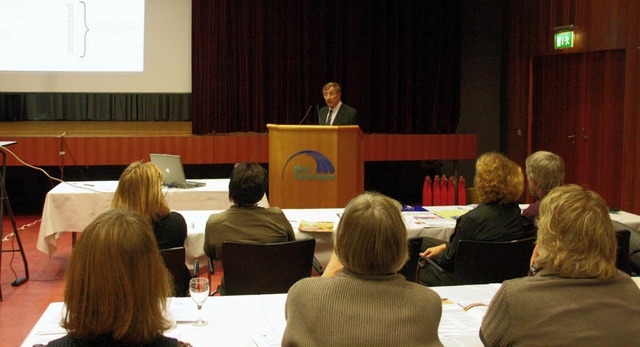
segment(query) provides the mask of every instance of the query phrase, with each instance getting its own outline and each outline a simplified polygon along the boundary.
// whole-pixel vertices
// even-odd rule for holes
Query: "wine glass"
[[[197,326],[204,326],[208,324],[208,322],[202,319],[201,307],[209,295],[210,290],[210,286],[208,278],[197,277],[191,279],[189,285],[189,289],[190,295],[193,300],[196,304],[198,309],[198,319],[191,324]]]

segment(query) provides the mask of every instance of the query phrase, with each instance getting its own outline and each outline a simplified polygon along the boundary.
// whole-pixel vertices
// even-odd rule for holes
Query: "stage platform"
[[[207,135],[191,135],[191,122],[103,121],[20,121],[15,122],[0,122],[0,141],[18,141],[8,148],[24,161],[34,166],[53,166],[82,165],[86,166],[113,165],[126,165],[136,160],[148,160],[150,153],[168,153],[181,155],[184,164],[229,164],[246,161],[268,163],[268,133],[238,133]],[[477,134],[365,134],[364,139],[364,161],[466,160],[475,160],[477,156]],[[9,166],[22,166],[10,153],[6,158]]]

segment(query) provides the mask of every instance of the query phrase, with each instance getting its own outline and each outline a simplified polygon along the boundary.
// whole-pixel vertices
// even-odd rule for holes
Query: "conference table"
[[[96,216],[110,208],[111,199],[117,186],[117,181],[87,181],[85,182],[68,182],[60,184],[47,193],[43,209],[42,221],[38,237],[37,248],[51,256],[56,250],[56,240],[62,232],[73,231],[82,231]],[[228,198],[228,179],[206,179],[204,187],[188,189],[164,188],[166,198],[170,208],[179,212],[186,218],[188,234],[185,241],[186,263],[191,269],[195,259],[207,260],[203,250],[206,221],[210,215],[227,209],[230,205]],[[429,237],[447,242],[454,230],[456,218],[477,206],[475,205],[463,206],[439,206],[417,207],[405,206],[403,216],[409,237]],[[282,209],[294,229],[296,239],[316,238],[315,256],[322,266],[326,266],[330,258],[332,247],[332,232],[317,232],[299,231],[298,227],[301,221],[318,222],[333,222],[336,227],[343,210],[343,208],[335,209]],[[611,218],[627,225],[640,233],[640,216],[623,211],[610,214]],[[260,201],[260,206],[269,207],[266,196]],[[528,204],[521,204],[521,209],[527,208]]]
[[[454,230],[456,215],[461,215],[474,207],[474,205],[467,206],[446,206],[430,207],[424,211],[406,211],[402,213],[409,238],[414,237],[428,237],[448,241]],[[324,267],[328,263],[332,250],[332,232],[322,231],[299,231],[300,221],[315,222],[332,222],[335,230],[338,224],[340,217],[344,209],[323,208],[325,209],[283,209],[283,212],[293,227],[294,233],[297,240],[312,238],[316,239],[315,254],[317,260]],[[195,259],[198,259],[201,264],[207,259],[203,250],[204,240],[204,232],[207,220],[210,215],[222,211],[208,211],[186,210],[179,211],[185,218],[188,228],[187,239],[185,240],[186,264],[191,268]],[[442,213],[441,217],[435,213]]]
[[[56,250],[56,241],[62,232],[80,232],[98,215],[110,209],[112,198],[119,181],[82,181],[80,182],[64,182],[59,184],[47,193],[43,208],[42,217],[37,244],[37,249],[51,256]],[[163,193],[171,210],[223,210],[229,207],[228,191],[229,179],[205,179],[197,181],[207,183],[202,187],[186,189],[163,187]],[[265,194],[259,204],[268,208],[268,201]]]
[[[194,347],[215,346],[262,347],[280,346],[286,323],[284,311],[287,294],[268,294],[264,295],[218,296],[207,298],[202,308],[202,318],[209,323],[202,327],[194,327],[190,323],[198,318],[196,306],[190,297],[169,299],[168,315],[176,324],[164,334],[189,343]],[[498,284],[432,288],[443,298],[443,313],[438,335],[445,346],[482,346],[478,336],[478,331],[484,311],[481,306],[477,311],[464,311],[462,305],[469,302],[476,302],[488,304],[499,287]],[[65,335],[65,330],[59,325],[64,312],[64,303],[56,302],[49,305],[22,344],[23,347],[30,347],[36,344],[42,344]]]
[[[266,295],[220,296],[208,297],[202,308],[202,317],[209,324],[202,327],[191,326],[191,322],[197,319],[198,315],[195,303],[189,298],[169,298],[168,317],[176,324],[164,334],[190,343],[195,347],[216,345],[220,346],[265,347],[280,346],[283,333],[286,326],[284,311],[287,294],[270,294]],[[501,284],[484,284],[482,285],[471,285],[436,287],[431,288],[439,294],[442,299],[443,310],[438,332],[441,342],[446,346],[482,346],[478,333],[487,306]],[[65,331],[60,325],[64,312],[64,303],[54,302],[49,305],[22,344],[23,347],[31,347],[36,344],[43,344],[65,335]],[[640,286],[640,277],[633,277],[634,281]]]
[[[417,207],[410,211],[404,210],[402,214],[404,220],[408,238],[417,237],[428,237],[448,242],[454,230],[456,218],[474,208],[477,205],[466,205],[464,206],[439,206]],[[316,239],[315,256],[319,263],[324,267],[328,263],[332,250],[332,232],[316,232],[302,231],[298,229],[301,221],[316,222],[334,222],[334,230],[344,209],[282,209],[293,228],[296,239],[305,239],[312,238]],[[204,231],[208,217],[213,213],[217,213],[222,211],[179,211],[186,219],[188,226],[188,233],[185,241],[186,261],[187,266],[191,269],[196,258],[202,264],[206,257],[203,250],[204,240]],[[640,232],[640,216],[626,212],[610,213],[611,218],[627,225],[634,230]],[[523,204],[521,210],[529,205]]]

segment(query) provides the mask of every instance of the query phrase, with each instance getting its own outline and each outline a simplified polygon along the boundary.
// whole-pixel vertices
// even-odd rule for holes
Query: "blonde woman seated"
[[[477,160],[474,185],[482,202],[473,210],[461,216],[457,221],[450,243],[444,243],[440,240],[426,239],[423,243],[423,251],[420,256],[431,258],[445,271],[443,272],[429,265],[419,271],[419,283],[430,286],[440,286],[464,284],[452,274],[455,269],[455,258],[460,240],[495,241],[507,241],[527,238],[535,235],[532,231],[527,229],[522,221],[521,212],[518,201],[524,189],[524,177],[520,166],[503,155],[496,152],[489,152],[481,155]]]
[[[177,247],[184,247],[187,231],[186,221],[182,215],[174,211],[170,211],[162,190],[162,172],[154,163],[137,161],[130,164],[122,173],[116,190],[112,199],[112,208],[125,208],[137,212],[151,224],[157,247],[161,250]],[[186,264],[182,270],[182,281],[174,280],[174,291],[176,296],[186,296],[188,292],[190,274]]]
[[[112,208],[126,208],[137,212],[147,219],[152,225],[155,239],[160,250],[177,247],[183,247],[187,234],[187,227],[184,217],[175,211],[170,211],[162,190],[162,181],[163,175],[161,171],[154,163],[137,161],[130,164],[123,172],[120,177],[118,186],[112,199]]]
[[[171,327],[171,322],[166,319],[164,313],[167,303],[167,299],[171,294],[171,281],[155,243],[149,223],[135,212],[122,209],[113,209],[97,217],[84,231],[74,247],[65,275],[66,280],[64,298],[67,310],[62,324],[68,333],[65,337],[52,341],[47,345],[53,347],[70,346],[190,346],[175,339],[163,336],[163,332]]]
[[[380,194],[366,193],[355,198],[348,204],[336,230],[334,251],[344,267],[334,277],[306,278],[293,285],[288,294],[285,309],[287,323],[282,342],[282,346],[442,346],[437,334],[442,308],[440,297],[430,289],[408,281],[403,276],[395,273],[404,265],[408,257],[408,247],[406,229],[400,213],[401,207],[397,201]]]
[[[576,185],[569,185],[554,189],[542,199],[538,224],[538,241],[532,257],[532,270],[534,276],[505,281],[494,297],[483,320],[480,335],[485,345],[492,346],[522,345],[539,346],[640,346],[640,290],[630,277],[616,269],[616,257],[617,241],[605,201],[596,193]]]

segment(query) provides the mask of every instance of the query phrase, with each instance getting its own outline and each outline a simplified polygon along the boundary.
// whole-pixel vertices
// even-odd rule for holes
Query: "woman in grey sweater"
[[[483,320],[480,333],[484,344],[490,346],[513,346],[517,345],[538,346],[640,346],[640,290],[630,277],[616,269],[616,256],[617,242],[606,204],[597,193],[575,185],[554,188],[541,202],[538,226],[538,241],[532,257],[532,270],[534,276],[505,281],[494,297]]]
[[[397,201],[380,194],[366,193],[355,198],[348,204],[336,230],[334,245],[335,253],[344,268],[333,277],[309,278],[299,281],[291,288],[287,297],[285,312],[287,323],[282,342],[282,346],[441,346],[437,333],[442,311],[441,299],[434,291],[418,284],[406,281],[404,277],[396,273],[408,259],[408,246],[406,229],[400,213],[401,207]]]

